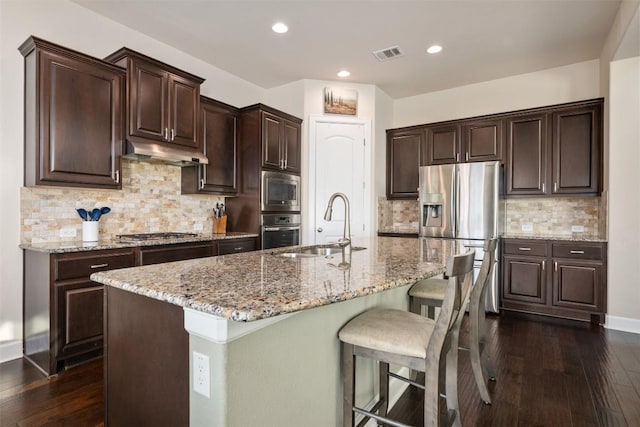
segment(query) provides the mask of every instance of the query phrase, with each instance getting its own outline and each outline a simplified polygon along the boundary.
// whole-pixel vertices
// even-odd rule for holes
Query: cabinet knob
[[[584,254],[584,251],[582,250],[571,250],[570,253],[573,254]]]
[[[175,131],[172,127],[171,131],[171,135],[170,140],[172,143],[175,139]]]
[[[204,179],[201,178],[199,181],[199,189],[204,189],[205,184]]]
[[[519,247],[518,249],[521,251],[531,251],[531,248],[529,247]]]
[[[166,142],[168,139],[168,128],[165,128],[164,131],[163,136],[163,138]]]
[[[320,226],[317,230],[317,232],[321,233],[322,231],[323,233],[323,230]]]
[[[91,265],[90,268],[93,269],[103,268],[108,267],[108,263],[102,263],[104,264],[99,264]]]

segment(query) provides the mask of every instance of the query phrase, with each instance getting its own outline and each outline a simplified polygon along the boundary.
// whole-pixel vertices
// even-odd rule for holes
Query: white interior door
[[[350,201],[351,221],[351,233],[352,237],[364,236],[367,213],[365,195],[365,125],[361,123],[348,123],[318,122],[315,127],[315,240],[316,244],[334,242],[342,238],[345,220],[345,208],[342,199],[336,199],[333,204],[333,215],[331,221],[324,221],[324,215],[330,197],[333,193],[340,192],[345,194]]]

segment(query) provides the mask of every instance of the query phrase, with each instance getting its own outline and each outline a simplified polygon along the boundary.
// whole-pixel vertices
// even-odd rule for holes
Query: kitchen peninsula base
[[[342,387],[340,372],[338,330],[356,315],[375,306],[408,309],[408,285],[368,296],[312,309],[251,322],[237,322],[198,312],[195,321],[187,309],[108,286],[107,291],[106,406],[106,426],[124,425],[124,421],[138,425],[171,426],[209,426],[226,427],[259,425],[263,427],[294,425],[313,427],[341,425]],[[373,401],[377,371],[373,363],[364,360],[358,365],[357,402],[362,408]],[[194,392],[193,381],[193,352],[209,356],[210,398]],[[405,384],[391,380],[392,397],[398,398],[404,389]],[[221,330],[219,321],[229,325]],[[209,327],[218,322],[218,327]]]

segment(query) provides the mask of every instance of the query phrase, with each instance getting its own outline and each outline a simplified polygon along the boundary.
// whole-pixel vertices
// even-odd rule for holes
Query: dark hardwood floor
[[[640,426],[640,335],[608,330],[597,327],[555,324],[506,316],[488,318],[489,351],[497,372],[497,381],[490,384],[493,405],[483,405],[475,387],[468,356],[464,351],[460,353],[459,389],[463,426]],[[47,379],[27,362],[21,359],[0,364],[0,426],[103,426],[103,382],[102,361],[98,360],[70,369],[55,378]],[[410,387],[392,410],[391,415],[406,423],[421,426],[422,397],[420,392]]]

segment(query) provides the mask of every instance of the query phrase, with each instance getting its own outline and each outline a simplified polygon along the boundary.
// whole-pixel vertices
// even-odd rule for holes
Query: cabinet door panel
[[[163,141],[168,128],[166,107],[167,103],[167,73],[163,70],[150,64],[135,60],[132,66],[130,92],[131,101],[130,124],[130,134],[159,141]]]
[[[262,165],[274,167],[278,169],[282,169],[281,158],[282,160],[281,149],[281,119],[264,111],[262,121],[263,154]]]
[[[554,263],[553,300],[553,305],[562,307],[592,311],[601,311],[602,307],[600,294],[602,286],[602,264],[597,262],[556,260]]]
[[[294,173],[299,173],[301,170],[301,154],[300,146],[301,140],[300,135],[301,129],[300,125],[288,121],[284,121],[284,139],[283,143],[285,164],[286,171]]]
[[[418,192],[419,160],[420,148],[424,140],[424,133],[420,130],[409,133],[388,133],[387,150],[387,197],[401,199],[413,199],[417,198]]]
[[[58,357],[68,357],[102,347],[103,331],[103,300],[104,286],[88,281],[83,281],[76,283],[61,285],[56,285],[57,327],[56,326],[57,336],[56,342],[58,347],[56,353]]]
[[[421,165],[431,165],[456,163],[459,159],[458,155],[459,151],[459,126],[443,126],[439,127],[427,128],[427,136],[426,149],[424,149],[423,159],[421,161]]]
[[[465,158],[460,161],[472,162],[491,161],[502,161],[503,139],[503,120],[491,120],[486,121],[464,124],[464,131],[462,152]]]
[[[537,258],[520,258],[508,256],[504,256],[503,298],[514,300],[544,304],[546,300],[545,260]]]
[[[599,106],[558,112],[553,114],[553,193],[597,193],[599,188],[599,167],[600,133]]]
[[[122,138],[122,112],[121,105],[124,80],[123,76],[98,66],[42,51],[41,56],[40,89],[40,105],[41,111],[40,134],[41,151],[39,170],[40,181],[64,182],[117,188],[119,184],[115,179],[115,171],[119,170]]]
[[[237,181],[237,141],[236,126],[238,114],[236,109],[226,107],[206,98],[201,99],[201,111],[200,140],[210,164],[182,169],[182,177],[183,193],[190,193],[195,191],[218,194],[236,194],[238,190]],[[198,182],[201,178],[203,186]]]
[[[547,155],[547,119],[545,113],[539,115],[513,118],[507,120],[507,129],[506,194],[511,195],[543,195],[547,189],[545,188]]]
[[[170,133],[169,137],[171,142],[177,144],[196,148],[198,147],[197,132],[197,115],[199,107],[199,86],[183,78],[169,74],[169,105],[171,110]]]

